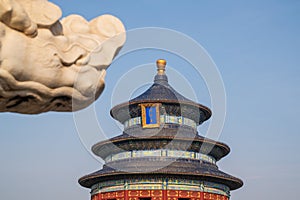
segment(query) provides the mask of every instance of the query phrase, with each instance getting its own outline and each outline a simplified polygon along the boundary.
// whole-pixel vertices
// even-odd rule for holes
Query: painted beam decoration
[[[172,116],[164,114],[163,116],[161,113],[160,118],[160,124],[168,123],[171,124],[176,124],[189,126],[195,129],[197,129],[197,125],[195,121],[191,119],[181,116]],[[132,118],[124,122],[124,128],[126,129],[131,127],[132,126],[140,125],[141,123],[141,118],[139,117],[134,117],[136,118]]]
[[[146,104],[141,104],[142,120],[142,127],[145,128],[155,128],[160,126],[160,103],[144,103]]]

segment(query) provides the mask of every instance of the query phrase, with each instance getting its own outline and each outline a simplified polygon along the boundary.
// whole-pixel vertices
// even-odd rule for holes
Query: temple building
[[[157,74],[151,87],[139,96],[112,108],[110,113],[112,117],[124,125],[124,130],[122,134],[113,138],[95,144],[92,148],[93,153],[106,161],[102,169],[79,179],[80,185],[91,189],[91,200],[230,200],[230,191],[240,188],[244,184],[241,180],[218,169],[217,162],[229,153],[230,149],[226,144],[206,138],[198,134],[197,127],[210,118],[212,113],[210,109],[186,98],[173,89],[169,84],[165,72],[166,60],[157,60]]]

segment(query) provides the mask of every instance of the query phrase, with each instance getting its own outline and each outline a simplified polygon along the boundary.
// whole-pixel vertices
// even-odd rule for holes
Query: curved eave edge
[[[116,180],[117,176],[123,176],[122,179],[126,176],[135,175],[172,175],[189,176],[207,178],[215,179],[216,182],[227,185],[230,189],[231,190],[235,190],[241,188],[244,184],[242,180],[238,178],[229,178],[217,176],[215,176],[208,174],[201,174],[181,173],[160,172],[150,172],[146,173],[136,172],[132,172],[128,173],[124,172],[112,172],[114,173],[106,174],[102,174],[92,175],[92,174],[81,177],[78,181],[78,183],[82,186],[87,188],[91,188],[93,185],[97,183],[100,178],[109,178],[111,177]],[[92,183],[87,183],[89,182],[94,182]]]
[[[139,101],[125,102],[115,106],[110,110],[110,114],[114,119],[119,120],[114,115],[113,113],[118,111],[119,110],[129,106],[136,105],[143,103],[168,103],[172,104],[172,103],[176,104],[180,104],[197,107],[197,108],[202,110],[205,114],[205,119],[204,121],[208,120],[211,116],[212,115],[212,111],[207,107],[201,104],[187,101],[180,100],[176,101],[168,100],[156,99],[158,100],[149,100]]]
[[[149,138],[145,137],[138,138],[134,137],[124,138],[114,140],[113,138],[108,140],[102,141],[93,145],[91,149],[94,154],[101,157],[102,156],[97,153],[98,152],[100,151],[98,149],[106,145],[116,145],[117,147],[117,143],[129,141],[133,141],[133,140],[137,141],[142,140],[174,140],[174,137],[163,137],[159,136],[161,137],[153,137]],[[175,140],[181,140],[195,142],[199,142],[203,144],[208,144],[214,146],[216,146],[222,149],[223,149],[224,153],[221,157],[216,160],[219,160],[228,155],[230,151],[230,147],[224,143],[220,142],[217,142],[213,140],[205,138],[203,139],[191,139],[179,138],[175,138]]]

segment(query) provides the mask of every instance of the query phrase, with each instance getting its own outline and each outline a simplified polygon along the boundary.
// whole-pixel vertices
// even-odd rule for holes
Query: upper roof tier
[[[154,79],[154,82],[152,86],[142,94],[137,97],[132,99],[127,102],[120,104],[116,106],[111,109],[111,116],[122,123],[132,118],[139,117],[141,116],[141,109],[140,104],[145,103],[161,103],[165,113],[166,114],[174,116],[180,116],[185,117],[191,119],[197,123],[197,126],[211,117],[211,110],[207,107],[193,101],[183,96],[170,86],[168,82],[168,78],[165,73],[166,61],[161,59],[157,61],[157,73]]]

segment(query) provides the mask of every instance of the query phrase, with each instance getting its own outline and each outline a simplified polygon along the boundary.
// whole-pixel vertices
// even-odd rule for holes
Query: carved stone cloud
[[[28,114],[35,114],[50,111],[60,111],[69,112],[79,110],[85,108],[96,100],[102,92],[104,88],[104,79],[107,68],[125,42],[125,30],[121,21],[115,17],[110,15],[104,15],[96,18],[88,22],[83,17],[76,15],[71,15],[59,21],[62,14],[60,8],[46,0],[0,0],[0,112],[14,112]]]

